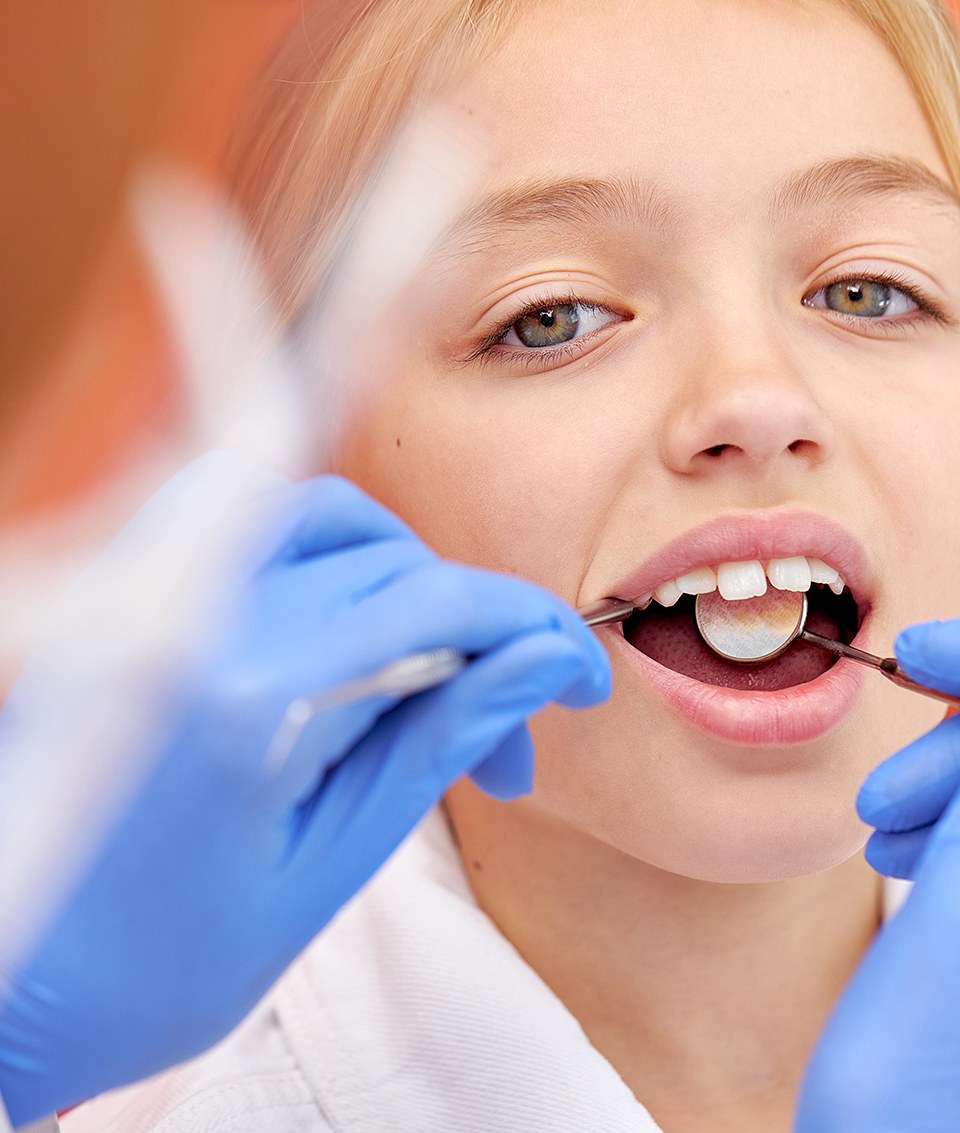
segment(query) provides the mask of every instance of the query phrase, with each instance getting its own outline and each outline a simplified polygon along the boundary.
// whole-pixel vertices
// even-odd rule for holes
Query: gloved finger
[[[368,597],[356,608],[355,617],[369,618],[369,624],[376,626],[379,645],[393,658],[414,651],[453,647],[469,655],[483,654],[518,635],[542,629],[564,631],[589,662],[582,687],[570,691],[571,698],[589,705],[609,695],[610,667],[606,653],[595,634],[572,608],[552,593],[528,581],[438,559],[398,578],[392,586]],[[349,648],[360,649],[365,643],[354,635]]]
[[[926,848],[931,834],[935,827],[931,825],[900,833],[891,834],[879,831],[872,834],[865,848],[866,860],[877,872],[889,877],[912,879],[918,863]]]
[[[276,645],[291,643],[299,637],[317,642],[333,636],[331,619],[342,613],[362,626],[363,620],[355,608],[363,600],[389,587],[401,577],[436,560],[437,555],[417,539],[385,539],[331,551],[323,556],[291,563],[274,563],[249,588],[236,638],[257,636],[251,647],[259,653]]]
[[[385,665],[407,655],[439,648],[454,648],[471,657],[484,654],[523,634],[543,629],[564,631],[588,661],[582,682],[567,691],[564,702],[575,708],[591,705],[609,696],[610,666],[606,651],[581,618],[555,595],[527,581],[436,559],[416,564],[417,552],[399,555],[398,575],[381,589],[371,581],[379,572],[387,576],[397,556],[395,543],[350,551],[351,576],[368,591],[360,600],[327,608],[322,595],[338,584],[330,580],[323,559],[305,565],[276,585],[272,594],[265,588],[249,643],[237,650],[230,663],[238,672],[230,682],[243,690],[248,703],[256,703],[249,691],[270,682],[283,691],[286,702],[356,678],[374,674]]]
[[[370,698],[352,712],[334,711],[317,716],[305,729],[297,745],[297,752],[280,771],[272,789],[279,809],[285,809],[291,800],[305,796],[320,776],[350,750],[365,732],[372,728],[378,718],[390,712],[397,704],[397,697]],[[478,786],[494,798],[508,800],[530,793],[533,787],[534,765],[533,742],[524,723],[501,742],[470,774]],[[325,764],[322,760],[322,751],[333,753]]]
[[[895,646],[898,662],[911,677],[936,689],[955,695],[960,695],[960,618],[954,620],[925,623],[909,627],[898,636]]]
[[[533,787],[534,771],[534,745],[525,723],[507,736],[492,753],[470,772],[471,777],[476,785],[492,797],[501,800],[508,800],[530,793]]]
[[[882,763],[868,777],[858,794],[857,809],[861,819],[881,830],[895,833],[926,826],[936,821],[960,788],[960,717],[951,717]]]
[[[349,480],[335,475],[325,475],[312,478],[292,486],[284,505],[285,509],[284,531],[276,553],[276,559],[287,561],[310,558],[362,543],[381,540],[408,539],[419,541],[407,524]]]
[[[454,780],[476,767],[531,715],[583,677],[584,658],[565,635],[552,630],[529,634],[476,661],[446,685],[410,699],[383,717],[350,755],[329,772],[311,799],[302,806],[302,821],[290,860],[290,883],[296,890],[307,885],[318,869],[339,878],[341,889],[335,896],[335,908],[365,882]]]
[[[303,695],[339,681],[371,674],[385,664],[411,653],[451,646],[469,655],[482,654],[531,629],[565,629],[589,659],[594,678],[574,694],[587,705],[609,694],[609,660],[594,632],[556,595],[524,580],[441,560],[420,542],[395,540],[351,548],[264,575],[250,595],[246,616],[234,639],[224,646],[237,666],[249,665],[251,675],[269,670],[291,695]],[[253,688],[255,680],[241,682]]]
[[[402,696],[384,695],[318,713],[305,728],[282,766],[278,770],[268,769],[271,776],[275,775],[273,797],[280,808],[286,807],[290,799],[302,796],[330,767],[351,750],[364,734],[375,726],[377,719],[393,710]],[[506,799],[529,793],[533,784],[533,748],[525,727],[521,726],[515,735],[508,737],[475,772],[474,776],[479,786],[494,797]],[[584,662],[585,676],[558,692],[556,699],[568,707],[590,707],[606,694],[604,673],[599,680]]]

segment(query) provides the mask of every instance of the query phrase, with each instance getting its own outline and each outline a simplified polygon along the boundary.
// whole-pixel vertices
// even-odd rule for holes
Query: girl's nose
[[[685,475],[731,472],[766,476],[777,465],[786,469],[817,466],[827,458],[832,447],[832,426],[802,375],[784,358],[726,357],[712,351],[712,358],[694,367],[669,409],[663,436],[663,460],[671,470]]]

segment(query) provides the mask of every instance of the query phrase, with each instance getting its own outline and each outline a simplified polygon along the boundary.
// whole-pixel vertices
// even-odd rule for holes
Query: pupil
[[[857,304],[863,301],[863,289],[861,285],[849,285],[847,289],[848,300],[852,303]]]
[[[539,317],[541,325],[546,328],[554,327],[556,319],[553,309],[541,311]]]

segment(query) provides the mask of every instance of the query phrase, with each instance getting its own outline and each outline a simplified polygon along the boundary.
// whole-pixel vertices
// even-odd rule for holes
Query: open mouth
[[[836,657],[816,646],[797,639],[783,654],[768,661],[746,664],[728,661],[718,655],[704,641],[697,628],[694,615],[695,595],[719,589],[722,597],[730,601],[748,601],[765,593],[769,585],[777,589],[807,592],[809,611],[805,627],[818,634],[848,644],[854,640],[865,614],[837,570],[821,559],[795,555],[789,559],[770,560],[765,566],[758,561],[706,565],[658,585],[654,592],[637,600],[638,611],[622,624],[624,637],[631,646],[663,666],[707,685],[750,691],[774,691],[794,687],[816,680],[836,663]]]

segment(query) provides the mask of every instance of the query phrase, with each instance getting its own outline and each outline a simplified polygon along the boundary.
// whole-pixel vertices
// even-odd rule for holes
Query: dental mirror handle
[[[625,621],[637,609],[632,602],[611,598],[601,600],[580,608],[577,611],[589,627]]]
[[[960,708],[960,699],[915,681],[902,672],[895,658],[883,658],[804,629],[799,635],[800,638],[827,650],[837,656],[844,657],[875,669],[881,673],[893,683],[903,688],[937,700],[956,708]]]

